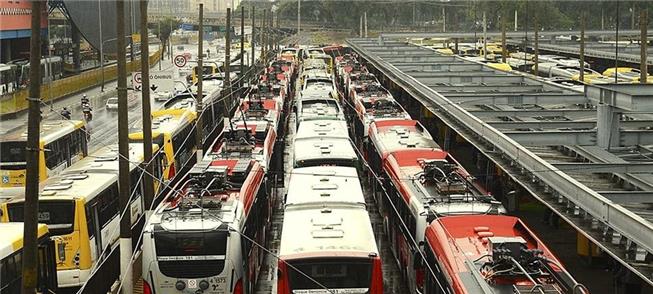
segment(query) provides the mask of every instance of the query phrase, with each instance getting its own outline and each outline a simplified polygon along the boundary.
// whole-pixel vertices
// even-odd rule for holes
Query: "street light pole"
[[[104,66],[104,57],[103,44],[104,44],[102,28],[102,12],[101,8],[102,2],[98,0],[98,12],[99,30],[100,42],[101,40],[100,47],[100,64],[102,80],[101,88],[101,92],[104,92],[105,81]]]

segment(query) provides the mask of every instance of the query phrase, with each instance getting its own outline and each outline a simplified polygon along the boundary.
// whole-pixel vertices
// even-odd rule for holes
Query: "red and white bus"
[[[196,164],[157,208],[146,226],[143,239],[143,263],[144,293],[150,294],[155,293],[196,291],[200,290],[204,293],[252,293],[265,252],[252,243],[265,244],[270,223],[271,203],[265,188],[265,171],[259,163],[250,159],[228,159],[226,160],[202,161]]]
[[[335,166],[316,166],[318,167],[297,168],[292,171],[286,200],[279,256],[277,278],[278,294],[305,293],[362,293],[379,294],[383,293],[383,281],[381,261],[367,210],[365,208],[365,200],[355,168]]]
[[[464,294],[468,293],[481,294],[508,293],[588,293],[586,288],[574,280],[555,256],[523,222],[516,217],[496,215],[464,215],[442,217],[430,224],[425,231],[424,254],[427,263],[418,267],[426,268],[423,294],[436,294],[449,293]]]

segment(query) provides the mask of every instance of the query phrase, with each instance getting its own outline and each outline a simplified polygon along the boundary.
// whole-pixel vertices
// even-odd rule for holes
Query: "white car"
[[[110,97],[112,98],[108,98],[106,102],[105,107],[108,110],[117,110],[118,108],[118,98],[116,97]]]
[[[158,92],[156,91],[152,91],[150,92],[151,98],[152,96],[155,101],[166,101],[173,97],[171,92],[167,91],[162,91]]]

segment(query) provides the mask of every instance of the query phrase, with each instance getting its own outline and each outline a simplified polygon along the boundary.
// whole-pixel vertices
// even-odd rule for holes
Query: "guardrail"
[[[494,149],[532,175],[534,180],[538,181],[570,202],[627,239],[648,252],[653,254],[653,224],[625,208],[611,201],[558,169],[509,137],[470,113],[463,108],[409,75],[404,73],[393,65],[371,54],[355,42],[348,41],[349,45],[379,70],[399,85],[408,91],[425,106],[436,104],[438,109],[433,111],[447,116],[471,133],[491,145]]]
[[[41,98],[43,102],[53,101],[102,84],[102,68],[92,70],[86,71],[78,75],[53,81],[50,84],[41,84]],[[2,95],[0,98],[0,116],[14,114],[27,109],[28,104],[26,99],[28,96],[28,89],[24,88],[12,93]],[[104,76],[105,82],[111,81],[117,79],[117,64],[104,66]],[[128,71],[139,70],[140,66],[140,59],[137,59],[132,62],[127,62],[127,67]],[[153,65],[160,59],[162,53],[159,49],[149,57],[150,64]]]

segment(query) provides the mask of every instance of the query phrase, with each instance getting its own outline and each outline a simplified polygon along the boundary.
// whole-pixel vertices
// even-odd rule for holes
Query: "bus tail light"
[[[175,172],[175,167],[174,163],[170,165],[170,168],[168,174],[168,179],[172,179],[175,175],[176,171]]]
[[[237,281],[235,286],[234,289],[233,293],[236,294],[243,294],[243,285],[242,278]]]
[[[149,284],[146,280],[143,280],[143,294],[152,294],[152,290]]]
[[[416,269],[416,285],[417,289],[423,289],[425,275],[425,271],[423,267]]]

